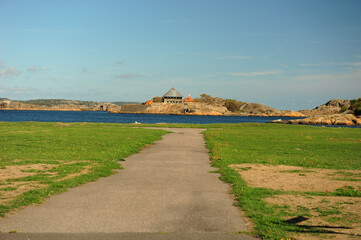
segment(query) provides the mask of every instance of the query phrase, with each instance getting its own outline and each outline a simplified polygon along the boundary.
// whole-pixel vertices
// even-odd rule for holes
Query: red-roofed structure
[[[190,94],[185,100],[184,98],[184,102],[196,102],[191,98]]]

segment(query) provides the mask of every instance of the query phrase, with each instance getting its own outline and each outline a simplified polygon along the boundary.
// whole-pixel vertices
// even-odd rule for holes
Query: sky
[[[162,96],[173,86],[186,97],[189,93],[194,99],[204,93],[217,97],[264,104],[282,110],[287,109],[296,110],[313,108],[335,98],[352,99],[361,97],[361,0],[165,0],[0,0],[0,97],[18,100],[59,98],[63,99],[101,101],[129,101],[144,102],[156,96]]]

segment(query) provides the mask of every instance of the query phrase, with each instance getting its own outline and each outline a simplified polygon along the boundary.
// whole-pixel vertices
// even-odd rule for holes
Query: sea
[[[296,119],[291,117],[264,117],[242,116],[205,116],[183,115],[148,114],[136,114],[114,113],[110,113],[102,111],[48,111],[26,110],[0,110],[0,122],[26,122],[30,121],[43,122],[82,122],[105,123],[133,123],[135,122],[147,124],[164,123],[176,123],[199,124],[224,123],[245,123],[247,122],[264,123],[274,120],[279,119],[285,120]]]

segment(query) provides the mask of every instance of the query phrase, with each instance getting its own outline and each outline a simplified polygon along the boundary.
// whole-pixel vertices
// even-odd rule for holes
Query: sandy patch
[[[318,192],[332,192],[339,188],[346,186],[351,186],[357,189],[361,190],[361,170],[341,170],[319,169],[312,169],[300,167],[280,165],[276,166],[259,164],[238,164],[229,166],[237,170],[250,187],[261,187],[287,191]]]
[[[46,130],[34,131],[20,130],[22,131],[12,131],[0,133],[1,134],[6,134],[21,133],[31,133],[46,132],[50,132],[50,130]]]
[[[45,188],[49,185],[43,184],[39,181],[29,181],[21,180],[21,178],[38,175],[39,174],[47,174],[51,178],[56,178],[59,173],[55,171],[51,171],[52,169],[61,165],[65,165],[72,164],[85,161],[59,161],[58,160],[59,164],[37,164],[17,165],[13,165],[7,166],[0,170],[0,204],[8,204],[17,197],[26,192],[32,190]],[[83,170],[77,173],[69,174],[59,179],[54,179],[54,181],[60,181],[68,179],[85,174],[89,173],[94,165],[85,166]],[[22,161],[24,160],[16,159],[12,162]]]
[[[13,200],[18,196],[28,191],[38,189],[47,187],[47,185],[45,184],[40,184],[36,182],[25,182],[27,183],[19,182],[14,182],[0,188],[0,204],[5,204]],[[5,191],[3,190],[8,188],[16,188],[13,190],[9,191]]]
[[[61,181],[75,177],[80,176],[86,174],[90,172],[90,168],[94,167],[92,166],[86,166],[85,169],[77,173],[70,174],[62,178],[57,179],[54,181]]]
[[[357,190],[361,190],[361,170],[345,170],[313,169],[300,167],[279,165],[279,166],[256,164],[241,164],[229,166],[236,169],[249,186],[267,188],[278,190],[302,192],[299,194],[275,195],[264,200],[283,215],[283,220],[289,223],[304,227],[306,231],[319,230],[324,231],[324,233],[300,233],[293,236],[298,239],[361,239],[361,197],[315,196],[306,194],[306,192],[333,192],[337,189],[346,186],[351,186]]]
[[[39,174],[39,171],[44,171],[44,173],[55,174],[47,171],[58,165],[52,164],[29,164],[27,165],[15,165],[7,166],[3,169],[0,169],[0,204],[5,204],[12,201],[18,196],[28,191],[43,188],[47,186],[46,184],[41,184],[35,181],[15,181],[13,180],[25,177],[32,176]]]
[[[21,159],[13,159],[12,161],[13,163],[25,161]]]
[[[63,126],[71,126],[74,124],[72,123],[59,122],[58,124],[57,122],[58,125]]]
[[[361,239],[361,198],[347,197],[321,196],[280,195],[277,195],[270,198],[264,199],[273,207],[281,209],[289,214],[291,216],[284,217],[284,220],[299,226],[303,226],[310,230],[315,229],[327,231],[329,233],[315,234],[304,234],[304,233],[295,235],[296,239],[320,239],[324,238],[345,239]]]
[[[8,179],[20,178],[38,174],[37,173],[36,170],[42,171],[46,171],[58,165],[52,164],[30,164],[28,165],[17,165],[7,166],[3,169],[0,169],[0,182],[4,181]],[[35,172],[30,172],[33,170]]]

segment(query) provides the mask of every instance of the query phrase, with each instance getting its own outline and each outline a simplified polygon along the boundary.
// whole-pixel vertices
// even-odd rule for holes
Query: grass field
[[[292,237],[299,239],[348,239],[361,238],[361,129],[339,128],[331,128],[291,125],[246,123],[244,124],[218,124],[200,125],[192,124],[140,125],[154,127],[186,127],[207,129],[204,134],[212,165],[217,167],[222,179],[230,184],[238,204],[244,211],[254,225],[252,233],[266,239],[286,239]],[[101,177],[109,176],[116,169],[122,168],[118,162],[161,137],[166,131],[154,129],[128,128],[135,125],[79,123],[30,123],[0,123],[0,216],[16,208],[34,203],[39,203],[50,196],[89,181],[94,181]]]
[[[238,203],[254,224],[254,233],[266,239],[285,239],[289,237],[297,237],[297,239],[317,239],[326,238],[347,239],[360,238],[361,213],[359,207],[361,199],[361,129],[337,128],[329,128],[305,126],[262,124],[236,124],[209,129],[204,133],[207,145],[210,150],[212,165],[220,169],[221,179],[231,184]],[[316,173],[320,176],[321,171],[323,174],[321,180],[316,180],[316,188],[319,181],[326,179],[330,184],[340,184],[344,186],[336,188],[332,191],[308,190],[307,187]],[[286,187],[293,182],[299,185],[302,180],[304,185],[294,190],[290,190]],[[278,166],[285,165],[277,173],[273,174],[272,166]],[[286,189],[279,188],[277,183],[284,184]],[[255,183],[256,178],[261,180]],[[325,188],[330,189],[331,185]],[[351,208],[347,208],[349,204]]]
[[[153,130],[134,128],[126,128],[118,124],[69,123],[44,123],[28,122],[26,123],[0,123],[0,216],[16,208],[34,203],[40,203],[46,198],[54,194],[65,191],[69,188],[77,186],[83,183],[96,180],[101,177],[108,176],[121,167],[119,163],[124,158],[139,151],[145,146],[161,138],[167,132],[162,130]]]

